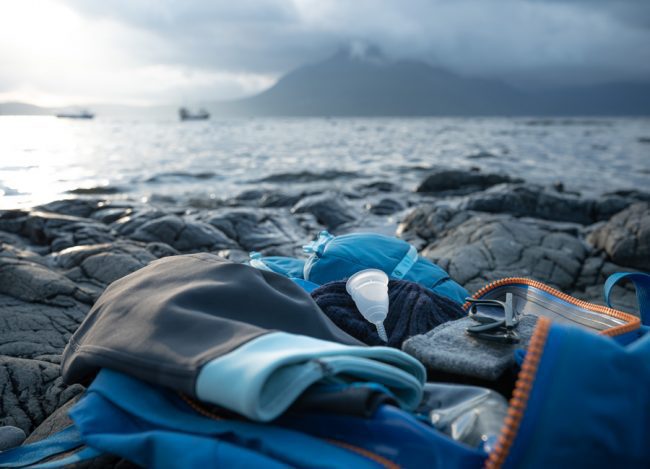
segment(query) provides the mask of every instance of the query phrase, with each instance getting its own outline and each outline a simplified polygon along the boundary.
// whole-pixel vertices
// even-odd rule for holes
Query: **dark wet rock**
[[[650,203],[641,202],[632,205],[625,210],[612,217],[608,222],[597,228],[589,235],[588,240],[595,247],[603,250],[614,263],[643,270],[650,271]]]
[[[279,173],[273,174],[251,182],[258,183],[307,183],[321,181],[326,181],[338,179],[349,179],[361,177],[363,176],[354,172],[331,170],[324,170],[326,171],[314,172],[308,171]]]
[[[125,236],[129,236],[131,235],[142,226],[154,220],[165,216],[168,213],[155,207],[147,207],[141,209],[135,210],[128,214],[114,221],[110,226],[115,230],[118,235]]]
[[[394,199],[388,198],[383,198],[376,202],[372,202],[365,205],[365,208],[373,214],[381,216],[391,215],[404,209],[404,207],[401,203]]]
[[[0,294],[0,354],[16,357],[34,358],[46,355],[56,355],[61,354],[71,336],[85,316],[91,306],[79,302],[70,297],[64,298],[66,305],[31,303],[8,295]]]
[[[516,276],[533,278],[566,291],[572,289],[581,271],[582,264],[589,253],[588,249],[575,235],[570,228],[552,224],[546,224],[531,220],[521,220],[506,216],[476,215],[454,228],[446,230],[442,236],[424,249],[423,254],[446,269],[454,279],[458,281],[472,292],[489,282],[502,278]]]
[[[643,143],[650,144],[650,137],[639,137],[638,140],[639,143]]]
[[[278,208],[291,207],[304,197],[317,193],[316,191],[302,191],[284,192],[275,190],[256,189],[252,190],[246,191],[227,201],[230,206],[243,206],[267,208]]]
[[[294,255],[297,247],[305,242],[307,234],[288,211],[267,211],[241,208],[219,211],[206,218],[207,223],[217,228],[240,246],[245,251],[258,251],[268,255]]]
[[[436,240],[443,232],[464,222],[473,216],[471,213],[459,211],[448,206],[428,204],[419,206],[406,215],[406,216],[397,228],[397,235],[417,245],[417,238],[430,243]]]
[[[99,222],[85,218],[57,213],[40,211],[27,212],[18,210],[0,213],[0,230],[17,234],[28,239],[33,243],[41,245],[49,245],[52,251],[57,251],[68,247],[85,244],[95,244],[109,242],[115,239],[109,227]]]
[[[465,158],[473,160],[480,159],[488,159],[497,158],[497,156],[489,152],[485,151],[479,151],[479,152],[472,154],[469,155]]]
[[[401,189],[399,186],[388,181],[373,181],[373,182],[361,184],[355,186],[356,190],[363,194],[369,194],[383,192],[385,193],[390,192],[395,192]]]
[[[353,212],[352,208],[345,202],[341,194],[333,193],[325,193],[323,194],[306,197],[292,207],[292,213],[309,213],[313,215],[318,222],[329,229],[333,230],[346,223],[354,221],[357,217]]]
[[[100,201],[96,200],[78,199],[62,199],[38,206],[34,209],[41,211],[84,218],[88,218],[99,207]]]
[[[195,251],[203,249],[214,250],[234,247],[234,243],[220,231],[210,224],[189,220],[173,215],[166,215],[147,222],[138,227],[130,236],[134,240],[149,242],[163,242],[180,251],[184,252]]]
[[[608,192],[603,194],[604,197],[611,197],[611,196],[624,198],[636,201],[646,202],[650,202],[650,192],[646,192],[634,189],[630,190],[619,190]]]
[[[448,170],[442,170],[428,175],[424,181],[419,185],[416,191],[423,193],[443,193],[447,192],[470,193],[475,191],[482,190],[492,186],[504,183],[522,182],[522,180],[517,178],[512,178],[506,175],[482,173],[478,171]]]
[[[26,437],[25,431],[20,428],[13,426],[0,426],[0,452],[8,450],[19,446],[25,441]]]
[[[469,195],[461,208],[467,210],[495,213],[503,213],[549,220],[573,222],[583,224],[590,224],[600,220],[607,219],[627,207],[631,202],[627,199],[617,196],[604,197],[599,199],[580,198],[570,195],[547,190],[541,186],[535,185],[501,185],[482,192]]]
[[[63,384],[58,365],[36,360],[30,360],[4,356],[0,356],[0,425],[11,425],[20,428],[28,434],[57,409],[83,390],[82,386],[76,385],[67,387]]]
[[[92,304],[93,298],[62,274],[48,268],[41,264],[25,260],[6,257],[0,257],[0,293],[7,295],[20,300],[32,303],[40,303],[66,307],[75,305],[75,300]]]
[[[197,173],[179,171],[181,172],[166,172],[155,175],[145,180],[145,182],[150,183],[155,183],[181,181],[190,179],[205,180],[212,179],[218,176],[213,172],[195,172]]]
[[[106,207],[108,208],[103,208],[96,211],[91,215],[92,219],[97,220],[105,224],[109,224],[114,222],[121,218],[125,217],[131,214],[134,210],[130,207]]]
[[[93,187],[82,187],[66,191],[71,194],[82,195],[103,195],[116,194],[120,193],[124,191],[124,189],[116,186],[97,186]]]

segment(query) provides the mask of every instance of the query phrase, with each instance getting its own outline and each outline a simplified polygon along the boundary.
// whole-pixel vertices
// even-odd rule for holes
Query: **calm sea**
[[[253,182],[270,174],[333,170],[355,173],[353,177],[333,180],[329,184],[345,186],[356,178],[367,180],[387,180],[411,190],[431,167],[480,168],[484,171],[504,173],[540,183],[563,182],[566,188],[592,195],[619,189],[649,190],[650,186],[650,119],[575,119],[431,118],[401,119],[397,118],[349,119],[338,118],[213,120],[200,122],[181,122],[174,120],[131,120],[99,117],[88,122],[48,117],[23,117],[1,116],[0,121],[0,207],[6,208],[31,206],[74,194],[69,191],[100,188],[108,197],[174,201],[182,205],[189,197],[225,198],[261,184]],[[289,182],[262,184],[280,189]]]

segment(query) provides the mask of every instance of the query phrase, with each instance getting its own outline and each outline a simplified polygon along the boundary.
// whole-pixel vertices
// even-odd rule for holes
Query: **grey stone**
[[[608,256],[614,263],[643,270],[650,271],[650,202],[641,202],[632,205],[625,210],[612,217],[608,222],[595,229],[588,237],[588,241],[597,248],[605,251]]]
[[[220,231],[210,224],[197,221],[186,220],[174,215],[167,215],[147,222],[137,228],[130,238],[146,242],[163,242],[182,252],[187,252],[205,249],[214,250],[235,247],[235,244]]]
[[[305,243],[308,235],[287,210],[277,210],[271,211],[248,209],[226,209],[212,214],[206,221],[223,232],[231,239],[235,240],[244,251],[259,251],[266,255],[296,255],[297,248]]]
[[[20,428],[13,426],[0,426],[0,452],[8,450],[16,447],[21,445],[25,441],[26,437],[25,431]]]
[[[10,425],[18,427],[27,433],[29,433],[57,409],[73,397],[83,391],[83,387],[76,385],[67,387],[63,384],[58,365],[36,360],[32,360],[10,357],[0,356],[0,425]]]
[[[486,174],[475,171],[451,170],[443,170],[429,174],[421,184],[417,187],[416,191],[424,193],[441,193],[453,191],[457,191],[463,193],[468,193],[479,190],[482,190],[498,184],[514,182],[520,182],[523,180],[516,178],[512,178],[506,175],[496,174]]]
[[[630,205],[630,200],[617,196],[613,196],[596,200],[576,197],[569,194],[549,190],[537,185],[502,185],[468,196],[467,200],[462,204],[461,209],[495,213],[502,213],[559,221],[566,221],[584,224],[589,224],[606,219]]]
[[[292,207],[292,213],[309,213],[313,215],[319,223],[332,230],[343,224],[354,221],[357,217],[353,212],[352,208],[345,202],[341,194],[333,193],[326,193],[318,195],[305,197]]]
[[[400,211],[404,209],[404,207],[401,203],[394,199],[388,198],[384,198],[376,202],[366,204],[365,208],[373,214],[381,216],[390,215]]]
[[[447,230],[444,235],[425,248],[423,254],[448,271],[452,277],[471,291],[477,290],[489,282],[502,278],[515,276],[532,278],[569,292],[573,287],[581,271],[582,264],[589,252],[586,246],[577,238],[560,227],[502,216],[476,215],[454,228]]]

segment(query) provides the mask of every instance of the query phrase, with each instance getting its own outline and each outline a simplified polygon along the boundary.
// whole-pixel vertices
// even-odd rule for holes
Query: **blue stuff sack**
[[[432,290],[436,293],[462,304],[469,295],[467,290],[451,279],[447,272],[432,262],[418,255],[416,248],[400,239],[375,233],[352,233],[336,237],[323,230],[317,239],[303,248],[305,252],[311,254],[304,266],[303,279],[321,285],[333,281],[345,279],[361,270],[373,268],[382,270],[393,279],[412,281]]]

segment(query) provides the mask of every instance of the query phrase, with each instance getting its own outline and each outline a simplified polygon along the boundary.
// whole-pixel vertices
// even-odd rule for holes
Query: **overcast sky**
[[[650,81],[650,0],[238,0],[14,0],[0,5],[0,101],[17,100],[52,106],[86,103],[158,104],[195,103],[246,96],[271,86],[280,75],[302,64],[321,60],[352,41],[363,41],[378,45],[389,58],[416,58],[464,75],[488,77],[536,86],[563,83],[579,84],[612,81]]]

